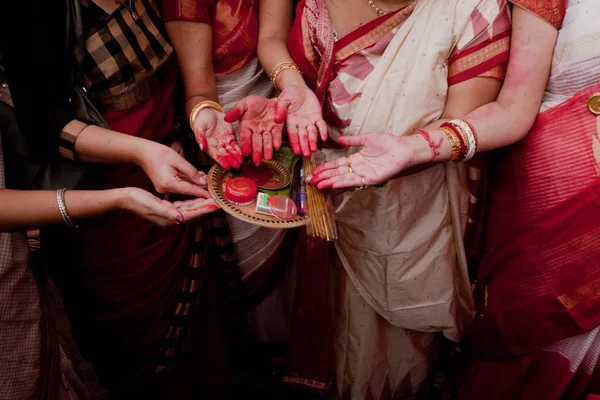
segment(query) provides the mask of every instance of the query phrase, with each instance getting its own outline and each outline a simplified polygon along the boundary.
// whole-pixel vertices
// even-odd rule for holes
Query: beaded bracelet
[[[435,143],[431,137],[429,132],[423,129],[420,129],[416,131],[415,130],[414,134],[423,136],[423,137],[428,143],[430,147],[432,154],[432,158],[431,156],[430,164],[434,162],[436,156],[440,155],[440,151],[438,150],[441,145],[443,141],[443,138],[440,138],[439,142]]]

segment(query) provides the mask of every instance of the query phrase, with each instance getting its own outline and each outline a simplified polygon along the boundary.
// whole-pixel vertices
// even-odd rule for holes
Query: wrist
[[[282,92],[288,88],[292,86],[296,86],[300,85],[303,86],[307,86],[301,74],[297,71],[293,69],[287,69],[282,71],[277,75],[276,84],[278,89]]]
[[[164,148],[168,147],[158,143],[150,140],[144,139],[142,143],[137,146],[132,156],[132,163],[145,170],[145,172],[148,166],[148,162],[152,162],[152,155],[160,151],[164,146]]]
[[[406,146],[410,149],[411,155],[410,160],[411,158],[410,167],[431,163],[432,161],[432,148],[429,141],[425,137],[420,134],[412,134],[414,135],[403,136],[398,138],[404,146]],[[435,149],[436,154],[433,160],[433,162],[445,162],[450,160],[452,149],[445,135],[440,131],[436,129],[426,130],[429,134],[431,141],[436,144],[440,143]]]
[[[194,95],[190,97],[186,100],[185,107],[185,114],[188,119],[194,107],[198,105],[199,103],[207,101],[212,101],[218,103],[218,96],[214,95],[205,95],[197,94],[199,95]]]
[[[129,205],[131,197],[131,192],[135,189],[130,187],[123,188],[113,189],[105,191],[108,197],[108,202],[111,209],[128,210]]]

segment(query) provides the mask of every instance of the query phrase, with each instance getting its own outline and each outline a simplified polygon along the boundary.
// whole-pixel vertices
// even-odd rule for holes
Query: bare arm
[[[212,27],[206,23],[175,20],[165,24],[169,36],[176,51],[181,73],[185,88],[186,102],[186,116],[190,113],[191,109],[199,102],[206,100],[218,101],[216,83],[213,65],[212,48]]]
[[[287,48],[287,42],[292,22],[293,5],[291,0],[261,0],[259,11],[259,23],[260,27],[258,45],[258,57],[264,69],[269,75],[276,65],[282,62],[291,61],[291,57]],[[282,72],[277,76],[277,86],[282,91],[288,87],[294,85],[305,85],[301,75],[297,71],[289,69]]]
[[[56,191],[21,191],[1,189],[0,197],[0,231],[7,231],[33,229],[63,222],[56,198]],[[65,191],[65,204],[71,217],[75,220],[98,215],[124,206],[124,201],[128,195],[127,188],[102,191]]]
[[[158,198],[147,191],[137,188],[121,188],[101,191],[84,191],[72,190],[64,192],[64,201],[67,212],[71,219],[77,223],[86,218],[98,216],[111,211],[120,210],[130,212],[159,226],[165,226],[187,222],[214,211],[219,208],[212,198],[203,198],[181,201],[173,203]],[[0,189],[0,231],[13,231],[35,229],[51,225],[64,223],[58,204],[56,191],[23,191]]]
[[[553,51],[558,35],[557,30],[531,13],[519,7],[513,7],[513,28],[511,53],[506,78],[496,101],[490,102],[463,116],[475,129],[478,139],[478,153],[510,145],[524,138],[531,128],[538,113],[550,71]],[[428,162],[431,157],[430,149],[421,147],[416,150],[414,163],[418,164]],[[440,154],[435,161],[448,161],[451,155],[451,147],[445,139]],[[435,130],[430,132],[433,140],[443,137],[443,132]],[[453,111],[451,118],[460,118],[461,114]]]
[[[195,106],[204,101],[218,101],[216,82],[213,64],[212,47],[212,27],[206,23],[175,20],[165,24],[170,38],[176,51],[184,84],[186,96],[185,112],[188,117]],[[224,120],[224,114],[212,107],[202,108],[194,120],[194,133],[201,150],[205,151],[225,168],[239,168],[242,162],[242,152],[237,141],[232,125]]]

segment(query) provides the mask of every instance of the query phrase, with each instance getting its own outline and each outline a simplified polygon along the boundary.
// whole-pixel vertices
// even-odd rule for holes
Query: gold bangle
[[[277,90],[278,88],[276,82],[277,77],[282,71],[290,69],[297,71],[302,76],[302,72],[299,68],[294,62],[288,61],[287,62],[283,62],[277,65],[276,66],[273,70],[270,77],[273,85]]]
[[[452,147],[451,161],[456,161],[460,159],[462,151],[462,146],[460,140],[457,136],[457,133],[453,129],[443,126],[439,128],[446,136],[450,142]]]
[[[196,120],[197,116],[202,109],[207,108],[212,108],[216,110],[221,113],[225,112],[223,109],[216,101],[202,101],[195,106],[192,110],[189,117],[189,121],[192,131],[195,131],[194,125]]]

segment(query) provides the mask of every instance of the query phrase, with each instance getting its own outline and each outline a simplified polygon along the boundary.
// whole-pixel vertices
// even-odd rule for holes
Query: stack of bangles
[[[211,108],[216,110],[221,113],[225,113],[223,109],[217,102],[208,100],[207,101],[203,101],[194,106],[190,113],[189,119],[189,123],[192,131],[195,131],[194,124],[195,126],[195,121],[198,115],[201,110],[207,108]]]
[[[287,62],[283,62],[276,65],[270,75],[271,81],[275,89],[279,89],[276,84],[276,80],[279,74],[285,70],[287,70],[291,69],[296,71],[301,75],[303,74],[302,73],[300,69],[294,62],[290,61],[285,61]]]
[[[445,135],[448,139],[452,147],[452,151],[450,160],[456,162],[462,162],[471,160],[475,155],[477,148],[477,139],[476,132],[470,124],[463,120],[456,119],[445,123],[439,128]],[[437,149],[441,146],[441,141],[436,144],[431,138],[429,134],[426,130],[420,129],[414,132],[423,136],[428,142],[432,151],[432,158],[431,162],[433,162],[436,156],[440,154]]]

